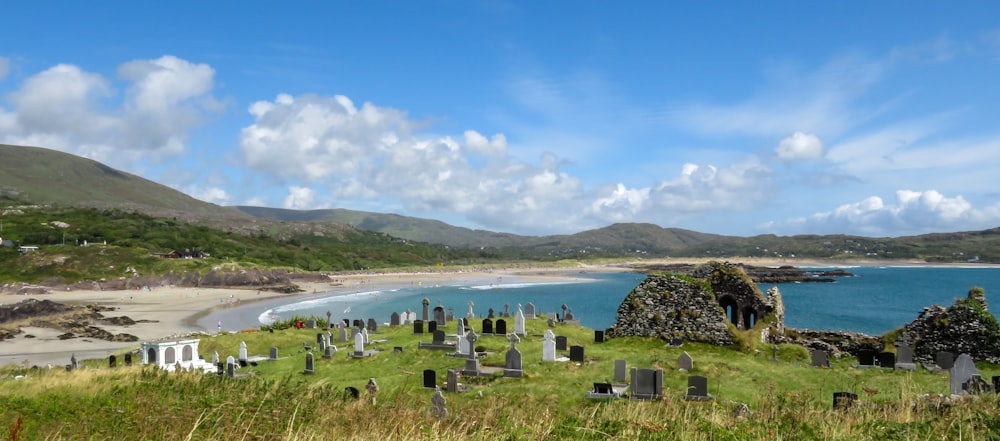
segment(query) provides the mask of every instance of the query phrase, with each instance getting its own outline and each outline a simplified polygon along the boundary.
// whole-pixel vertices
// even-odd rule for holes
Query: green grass
[[[812,439],[998,439],[1000,403],[993,394],[943,405],[937,395],[948,393],[948,374],[940,373],[850,369],[851,359],[834,360],[832,369],[810,368],[806,351],[799,346],[781,346],[778,363],[770,361],[771,349],[743,351],[689,343],[682,348],[666,348],[661,340],[642,338],[621,338],[594,345],[592,330],[559,324],[554,332],[586,347],[587,363],[542,363],[540,354],[545,320],[528,321],[529,336],[520,343],[526,377],[519,379],[500,378],[462,379],[469,392],[447,395],[449,416],[439,420],[428,413],[432,391],[422,388],[422,369],[435,369],[442,385],[447,369],[465,366],[462,359],[445,356],[443,351],[416,349],[419,341],[430,341],[430,335],[413,336],[410,327],[380,328],[380,355],[349,361],[344,348],[330,361],[316,354],[315,375],[304,375],[303,343],[314,343],[317,329],[238,333],[202,338],[200,352],[203,357],[235,355],[240,341],[246,341],[250,354],[267,354],[270,347],[278,346],[281,359],[240,370],[250,377],[233,380],[192,373],[167,373],[148,367],[107,369],[105,360],[87,360],[87,369],[74,372],[5,368],[8,375],[28,375],[23,380],[0,379],[0,435],[13,439],[181,439],[210,440],[277,439],[285,440],[364,439],[520,440],[525,439],[678,439],[682,440],[747,439],[807,440]],[[588,401],[584,396],[594,382],[611,381],[615,359],[626,359],[630,366],[665,369],[665,399],[657,401]],[[685,350],[696,360],[692,374],[708,376],[713,402],[683,401],[688,373],[676,371],[676,359]],[[477,344],[492,352],[482,364],[503,366],[506,338],[483,335]],[[371,377],[381,386],[375,403],[344,399],[343,389],[348,386],[362,388]],[[834,391],[855,391],[866,404],[852,410],[835,412],[830,408]],[[732,409],[739,403],[747,403],[753,413],[746,419],[733,418]],[[980,365],[984,378],[1000,373],[998,366]],[[22,422],[15,436],[11,436],[18,418]],[[862,388],[878,389],[878,394],[867,394]],[[393,353],[393,346],[403,346],[403,353]]]

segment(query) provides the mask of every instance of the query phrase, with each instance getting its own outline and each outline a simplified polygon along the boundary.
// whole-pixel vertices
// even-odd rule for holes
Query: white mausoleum
[[[171,372],[179,367],[185,370],[202,370],[206,372],[215,372],[216,367],[211,363],[201,358],[198,353],[199,339],[190,339],[186,340],[178,340],[141,343],[142,363],[155,365]]]

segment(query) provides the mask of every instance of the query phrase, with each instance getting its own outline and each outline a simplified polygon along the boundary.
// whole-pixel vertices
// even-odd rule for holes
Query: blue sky
[[[438,219],[454,225],[531,235],[572,233],[617,222],[641,222],[731,235],[829,233],[894,236],[1000,227],[1000,119],[1000,6],[994,2],[575,2],[190,2],[172,2],[22,2],[4,7],[4,36],[0,43],[0,143],[47,147],[95,159],[218,204],[295,208],[344,208]]]

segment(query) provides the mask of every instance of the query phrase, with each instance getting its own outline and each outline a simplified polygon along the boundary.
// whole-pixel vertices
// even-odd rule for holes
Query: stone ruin
[[[647,336],[668,339],[681,338],[685,340],[721,345],[734,344],[734,338],[726,323],[730,323],[737,329],[754,329],[759,322],[769,316],[766,335],[779,336],[784,332],[784,309],[780,294],[775,288],[769,291],[769,296],[764,295],[741,267],[728,263],[711,262],[694,268],[690,275],[651,275],[627,295],[620,306],[615,324],[605,332],[608,337],[629,336]]]
[[[946,308],[936,305],[925,307],[915,320],[904,326],[904,331],[914,338],[914,360],[926,365],[934,365],[937,352],[967,353],[975,360],[1000,363],[1000,326],[994,316],[988,311],[983,288],[973,287],[966,298],[956,300],[952,306]]]

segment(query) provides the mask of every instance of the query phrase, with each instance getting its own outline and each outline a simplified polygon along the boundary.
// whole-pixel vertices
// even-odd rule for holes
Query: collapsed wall
[[[904,330],[914,341],[914,359],[923,364],[933,364],[937,353],[942,351],[956,354],[963,353],[970,354],[974,360],[1000,363],[1000,328],[995,317],[988,311],[984,291],[979,287],[970,289],[967,298],[956,300],[952,306],[946,308],[936,305],[925,307],[917,319],[904,326]]]

